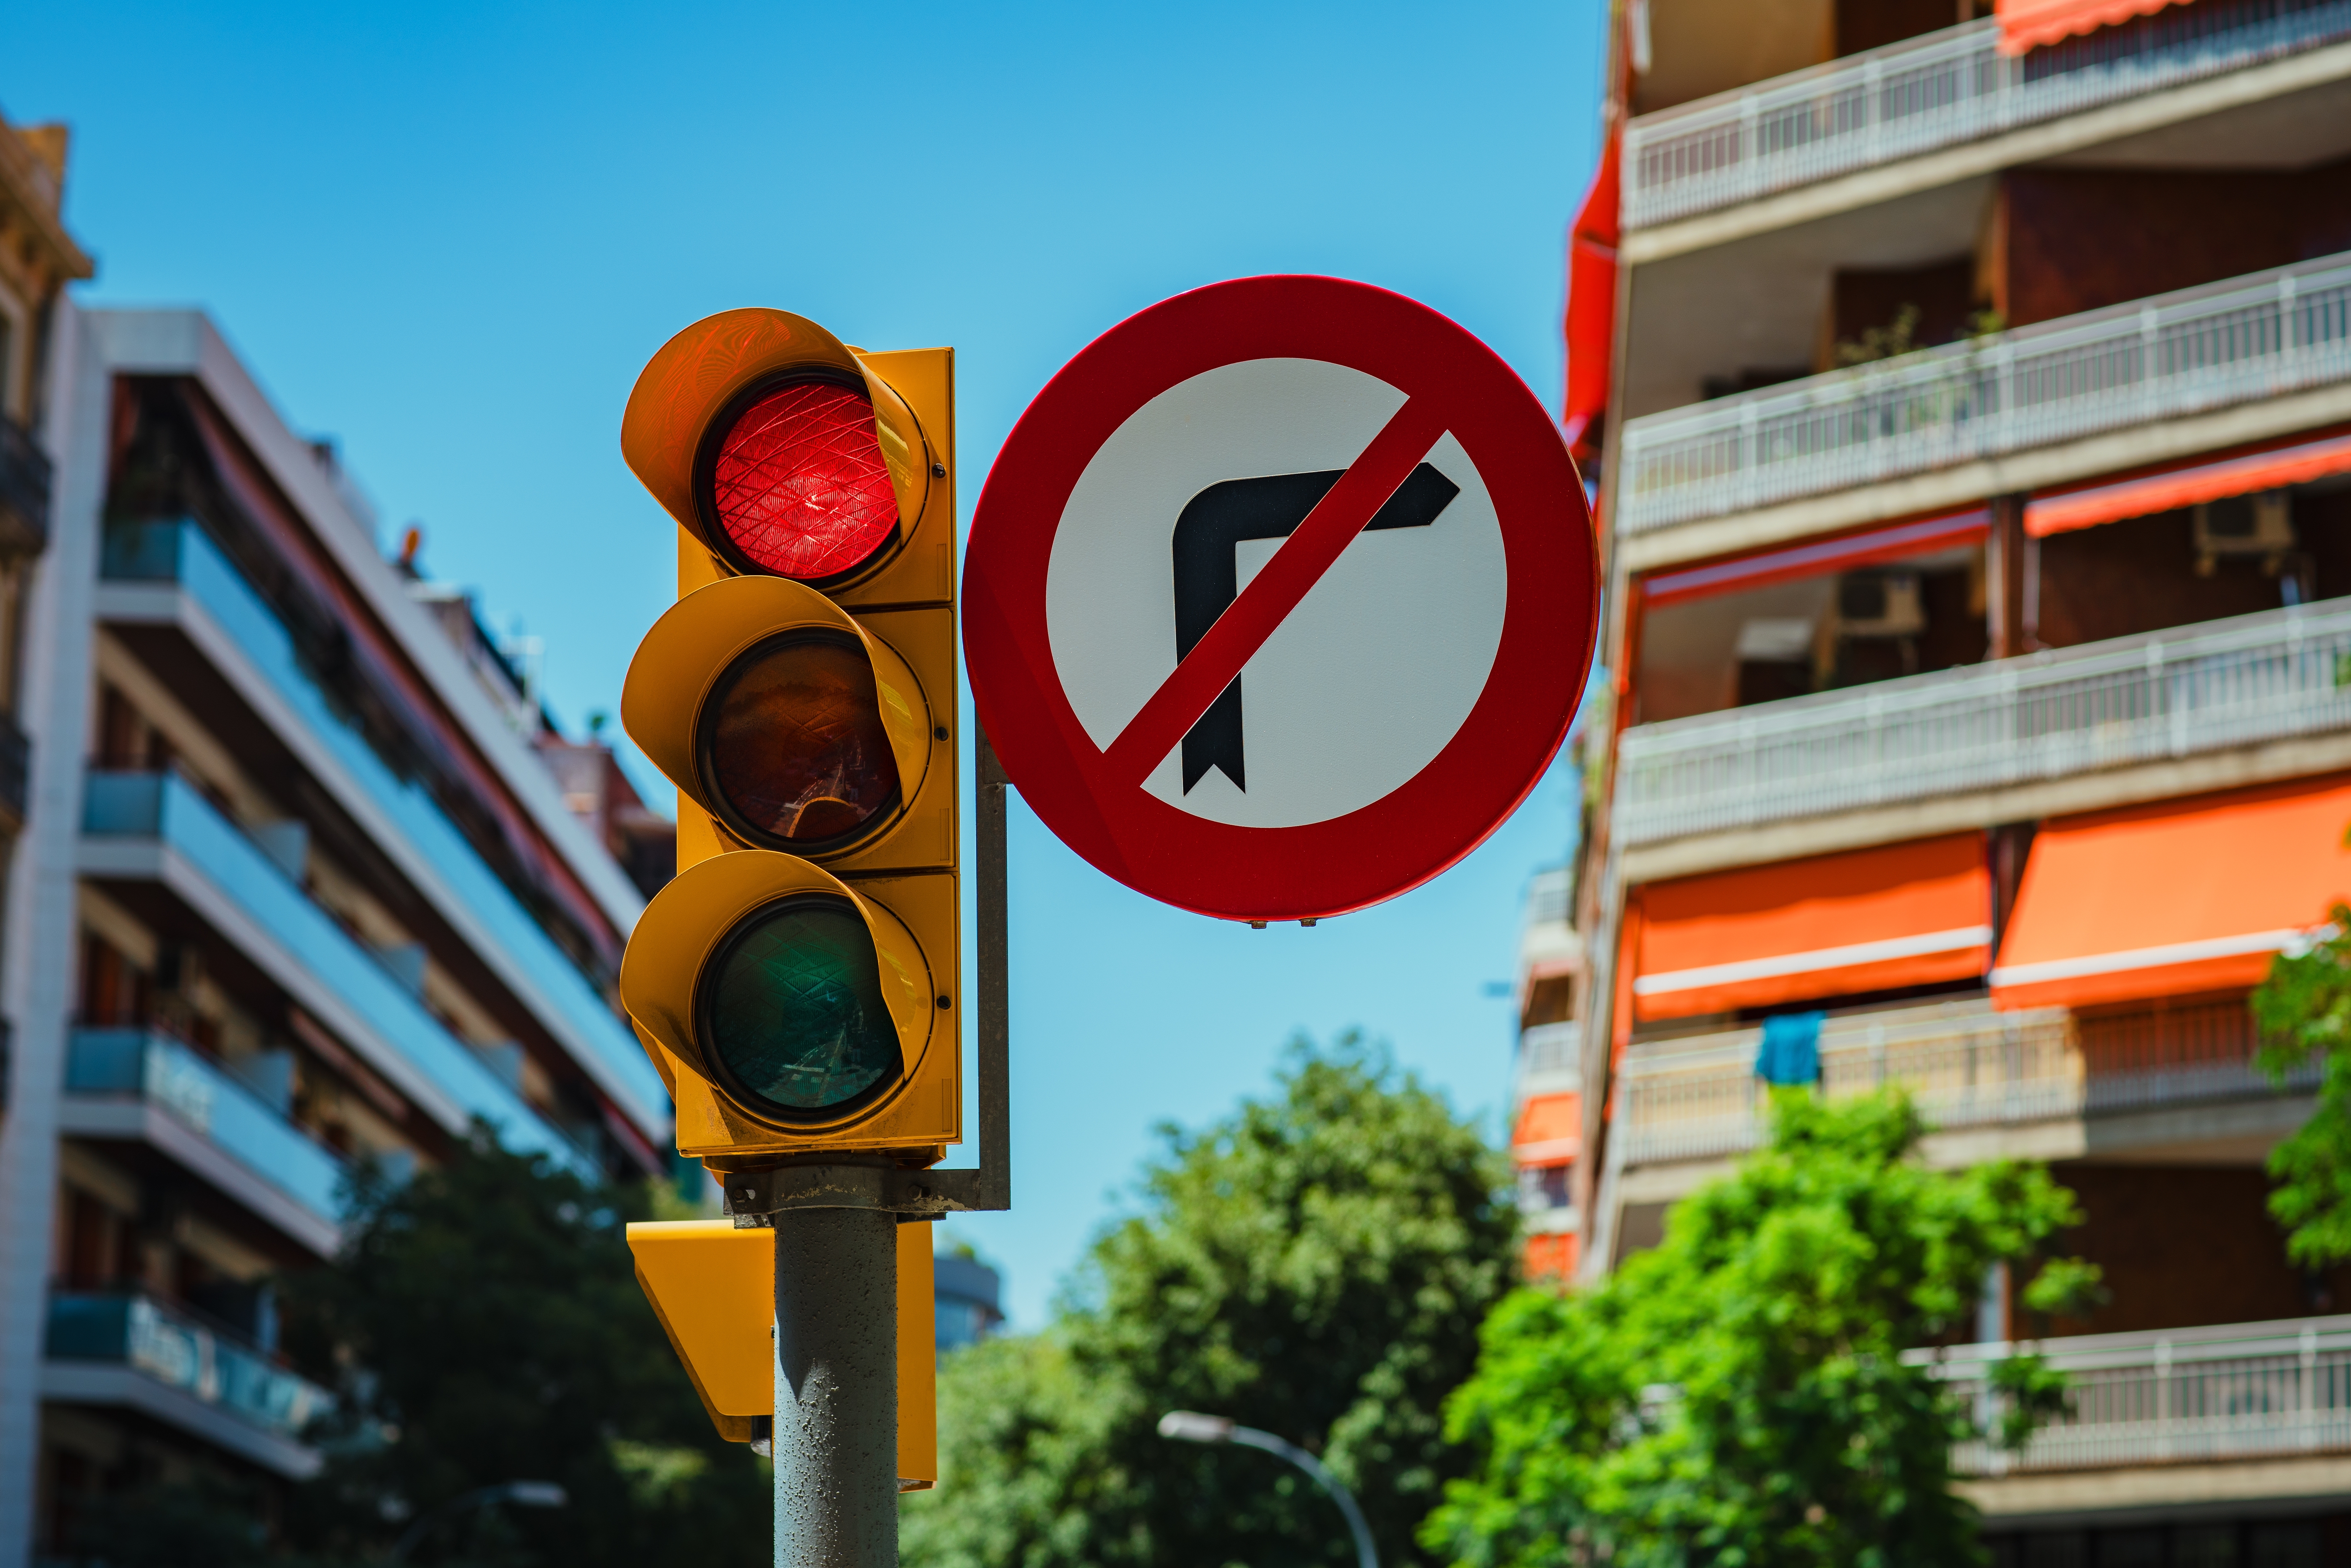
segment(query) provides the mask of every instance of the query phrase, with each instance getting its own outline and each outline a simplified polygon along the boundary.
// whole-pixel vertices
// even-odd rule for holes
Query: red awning
[[[1991,515],[1987,508],[1977,508],[1650,576],[1642,584],[1642,601],[1647,609],[1715,594],[1745,591],[1827,572],[1847,570],[1983,540],[1989,533]]]
[[[1966,978],[1982,974],[1989,963],[1991,893],[1981,835],[1967,833],[1651,884],[1643,891],[1644,925],[1634,990],[1640,1019],[1661,1019]]]
[[[1517,1165],[1533,1166],[1562,1165],[1573,1162],[1580,1151],[1581,1122],[1581,1093],[1570,1092],[1530,1097],[1522,1107],[1511,1138],[1511,1154]]]
[[[1999,52],[2011,56],[2150,14],[2183,0],[1994,0],[2001,34]]]
[[[2158,513],[2233,497],[2304,483],[2351,470],[2351,434],[2032,498],[2026,505],[2023,526],[2027,534],[2039,537]]]
[[[1566,345],[1566,386],[1562,427],[1570,447],[1579,461],[1587,463],[1599,453],[1602,427],[1610,395],[1620,221],[1619,137],[1612,129],[1588,193],[1573,227],[1570,242],[1568,292],[1564,328]]]
[[[1991,984],[1998,1007],[2085,1006],[2252,987],[2265,977],[2273,956],[2325,923],[2332,904],[2351,899],[2351,849],[2345,846],[2346,824],[2351,822],[2351,774],[2050,821],[2035,838]]]

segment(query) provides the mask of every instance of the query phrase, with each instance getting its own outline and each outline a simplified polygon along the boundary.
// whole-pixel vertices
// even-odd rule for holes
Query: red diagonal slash
[[[1396,412],[1304,520],[1131,720],[1103,754],[1103,768],[1117,782],[1140,784],[1209,707],[1399,486],[1445,431],[1445,419],[1432,401],[1414,396]]]

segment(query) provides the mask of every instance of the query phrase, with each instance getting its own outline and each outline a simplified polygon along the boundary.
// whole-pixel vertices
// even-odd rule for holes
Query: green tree
[[[2278,1183],[2270,1198],[2271,1211],[2288,1229],[2287,1254],[2298,1265],[2315,1271],[2351,1259],[2351,909],[2338,904],[2331,912],[2328,931],[2305,954],[2280,954],[2251,1001],[2261,1040],[2256,1060],[2278,1082],[2314,1058],[2322,1067],[2316,1108],[2304,1126],[2271,1152],[2268,1169]]]
[[[1965,1330],[1992,1265],[2028,1260],[2077,1218],[2071,1197],[2039,1166],[1998,1162],[1949,1174],[1926,1171],[1913,1158],[1923,1124],[1906,1099],[1882,1095],[1823,1105],[1802,1091],[1778,1093],[1770,1145],[1675,1207],[1665,1240],[1583,1294],[1518,1290],[1490,1317],[1477,1373],[1449,1402],[1448,1430],[1479,1456],[1475,1476],[1454,1483],[1423,1531],[1426,1545],[1474,1568],[1523,1568],[1604,1557],[1624,1568],[1927,1568],[1978,1562],[1972,1511],[1952,1492],[1949,1446],[1970,1430],[1969,1414],[1924,1367],[1904,1364],[1900,1353]],[[2032,1358],[2018,1358],[2002,1374],[2015,1416],[2003,1435],[2012,1442],[2059,1398],[2056,1379]],[[2060,1310],[2095,1287],[2095,1270],[2070,1259],[2043,1268],[2025,1295],[2035,1310]]]
[[[646,1567],[767,1560],[772,1505],[763,1461],[717,1437],[636,1282],[622,1228],[649,1215],[653,1188],[593,1187],[541,1156],[511,1154],[479,1127],[450,1162],[402,1186],[364,1187],[338,1260],[287,1282],[289,1342],[308,1371],[337,1388],[340,1408],[318,1439],[329,1456],[325,1470],[290,1499],[288,1527],[296,1547],[331,1561],[379,1557],[410,1521],[475,1488],[520,1478],[558,1481],[571,1499],[562,1510],[482,1509],[451,1519],[415,1551],[414,1562]]]
[[[1305,1477],[1259,1450],[1173,1443],[1156,1436],[1156,1419],[1171,1407],[1207,1411],[1280,1434],[1316,1453],[1361,1500],[1387,1564],[1418,1563],[1412,1531],[1465,1461],[1442,1437],[1442,1400],[1475,1363],[1477,1324],[1510,1284],[1515,1219],[1500,1157],[1444,1103],[1352,1034],[1326,1051],[1295,1041],[1277,1076],[1277,1092],[1196,1134],[1164,1126],[1165,1151],[1145,1168],[1138,1212],[1103,1232],[1046,1333],[984,1343],[949,1357],[941,1370],[941,1479],[936,1493],[912,1496],[904,1510],[903,1561],[925,1568],[1052,1568],[1119,1564],[1353,1564],[1350,1539],[1339,1512]]]

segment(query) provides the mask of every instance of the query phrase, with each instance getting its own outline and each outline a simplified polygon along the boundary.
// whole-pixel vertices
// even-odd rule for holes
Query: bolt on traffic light
[[[952,354],[947,349],[869,355],[789,312],[746,308],[711,317],[677,334],[649,362],[630,396],[622,433],[625,460],[680,527],[679,600],[640,644],[622,697],[623,727],[679,790],[679,876],[648,904],[627,948],[620,980],[622,1002],[677,1103],[678,1148],[718,1172],[762,1167],[799,1153],[881,1150],[909,1165],[933,1164],[961,1135],[955,664]]]

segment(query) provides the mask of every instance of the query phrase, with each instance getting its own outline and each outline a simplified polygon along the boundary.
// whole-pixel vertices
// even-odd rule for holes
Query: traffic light
[[[621,999],[677,1103],[678,1148],[723,1176],[817,1153],[885,1153],[899,1166],[930,1166],[961,1135],[956,716],[955,530],[951,350],[866,354],[786,311],[742,308],[697,321],[666,343],[640,375],[622,420],[623,457],[679,526],[679,598],[640,644],[622,696],[623,727],[679,790],[679,876],[649,903],[628,946],[620,977]]]

